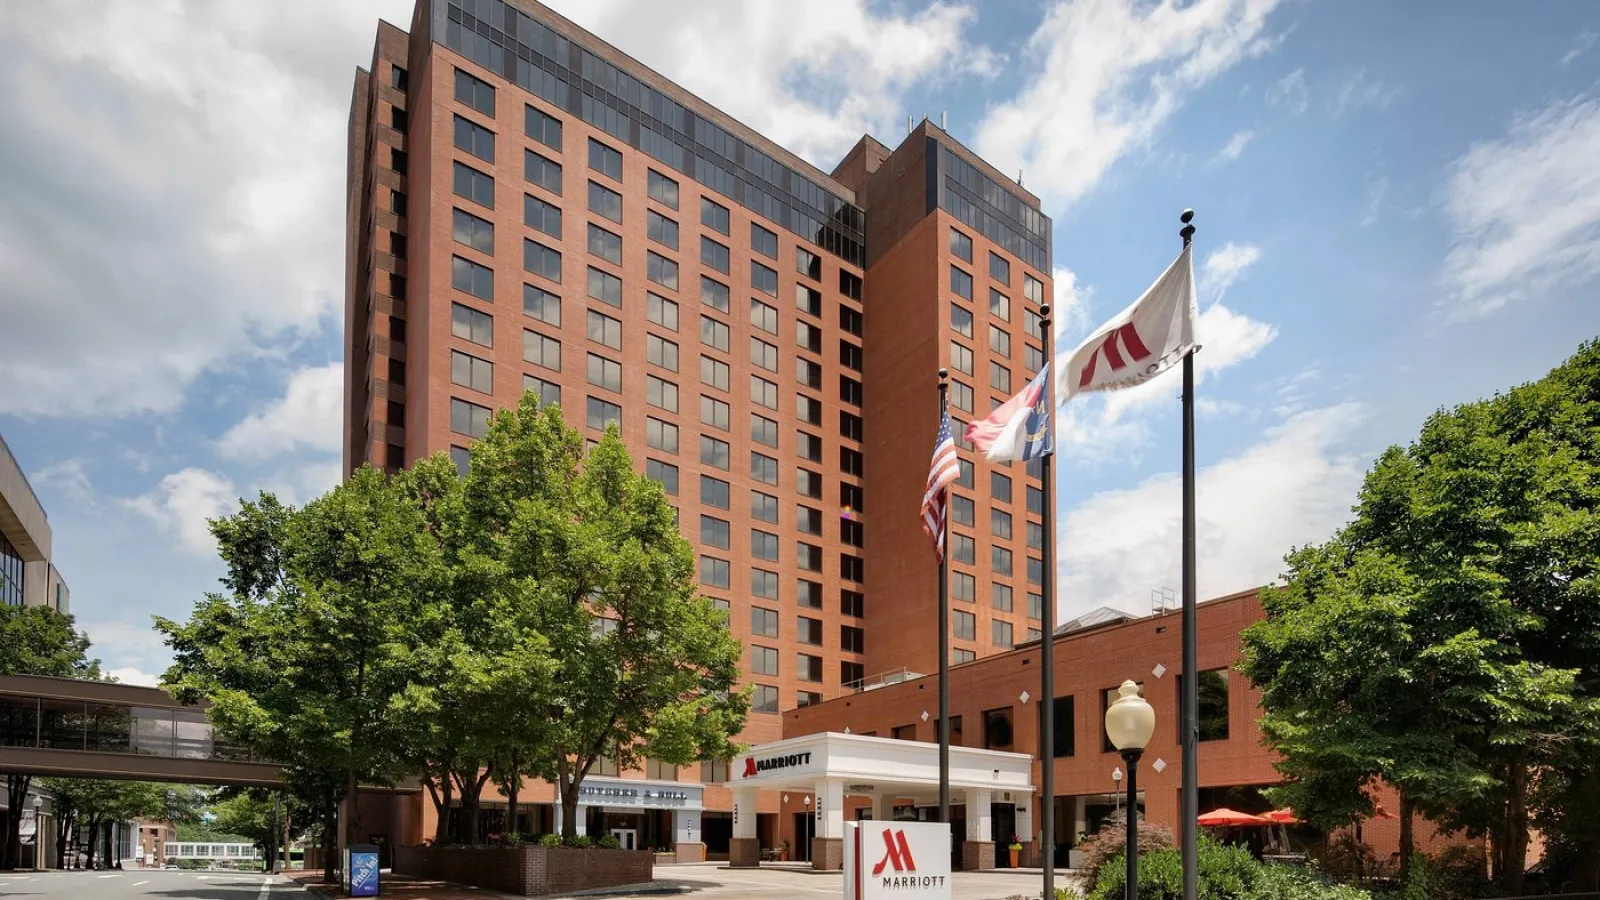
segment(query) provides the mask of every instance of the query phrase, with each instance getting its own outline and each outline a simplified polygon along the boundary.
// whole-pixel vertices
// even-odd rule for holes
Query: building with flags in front
[[[1213,735],[1199,739],[1200,792],[1243,789],[1275,779],[1254,732],[1250,691],[1229,674],[1241,625],[1258,611],[1248,595],[1198,605],[1198,659],[1185,664],[1178,617],[1110,618],[1040,640],[1053,615],[1049,464],[1050,408],[1076,394],[1156,377],[1194,344],[1188,252],[1148,293],[1058,367],[1050,366],[1051,224],[1034,195],[925,118],[888,143],[866,135],[829,170],[816,167],[534,0],[418,0],[408,31],[380,21],[370,65],[355,72],[349,136],[344,424],[345,466],[397,468],[445,451],[465,470],[491,415],[533,391],[593,439],[615,422],[635,461],[673,497],[683,534],[696,549],[700,587],[743,642],[754,707],[741,740],[756,749],[755,785],[813,763],[761,765],[758,748],[826,732],[937,744],[936,722],[946,719],[952,761],[983,751],[1038,757],[1040,721],[1057,740],[1027,778],[1003,790],[920,781],[902,795],[871,781],[824,775],[828,807],[843,818],[947,816],[960,823],[954,844],[968,866],[1005,865],[1014,834],[1029,861],[1061,861],[1111,805],[1113,762],[1096,727],[1105,688],[1139,677],[1172,733],[1179,676],[1190,670]],[[802,860],[838,837],[818,831],[816,784],[749,789],[732,759],[683,768],[648,761],[641,771],[596,770],[586,779],[580,832],[615,835],[625,844],[753,865],[784,842]],[[415,843],[437,831],[434,805],[419,795],[364,799],[361,820],[373,842]],[[493,784],[483,787],[480,832],[550,832],[555,814],[551,785],[528,781],[516,823]],[[1144,757],[1149,814],[1175,825],[1181,749],[1152,747]],[[903,746],[924,765],[927,746]]]

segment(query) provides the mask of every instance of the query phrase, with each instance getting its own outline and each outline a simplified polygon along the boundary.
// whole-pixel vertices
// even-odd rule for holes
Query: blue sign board
[[[351,847],[349,854],[348,875],[349,879],[348,894],[353,897],[379,897],[380,877],[378,847],[370,845],[357,845]]]

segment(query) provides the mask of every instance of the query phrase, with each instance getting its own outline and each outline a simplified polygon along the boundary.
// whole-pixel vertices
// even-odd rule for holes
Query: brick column
[[[991,841],[976,841],[968,840],[963,842],[962,859],[962,870],[990,870],[995,868],[995,844]]]
[[[760,853],[761,849],[757,838],[732,838],[730,842],[729,864],[731,868],[754,868],[760,866]]]
[[[756,809],[759,792],[753,788],[737,788],[732,791],[733,797],[733,835],[730,845],[729,863],[731,868],[758,867],[760,863],[760,845],[757,828],[758,819]]]
[[[811,845],[812,851],[812,868],[820,870],[841,870],[843,865],[844,840],[840,838],[817,837],[812,839]]]

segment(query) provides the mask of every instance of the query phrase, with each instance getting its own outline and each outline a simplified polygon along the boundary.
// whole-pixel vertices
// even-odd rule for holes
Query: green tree
[[[637,473],[614,427],[584,457],[582,436],[565,425],[558,408],[540,409],[531,394],[516,409],[500,413],[474,450],[463,503],[478,524],[480,547],[504,560],[512,576],[531,584],[533,627],[547,641],[552,662],[549,705],[538,718],[545,730],[537,739],[547,750],[523,756],[518,762],[557,786],[564,838],[575,839],[580,785],[599,760],[609,758],[621,768],[635,767],[646,757],[684,766],[701,758],[727,758],[737,751],[731,737],[744,727],[749,692],[736,690],[742,647],[729,633],[726,614],[696,593],[695,559],[661,486]]]
[[[81,829],[87,835],[85,867],[92,868],[102,848],[109,854],[110,825],[142,818],[168,819],[183,815],[188,806],[183,794],[173,786],[156,783],[97,779],[46,778],[42,785],[52,794],[57,826],[57,859],[64,859],[70,839]]]
[[[1367,808],[1361,789],[1379,777],[1401,789],[1404,827],[1413,807],[1446,825],[1493,837],[1496,867],[1512,894],[1520,891],[1530,821],[1594,862],[1574,872],[1578,889],[1600,889],[1600,825],[1592,800],[1600,791],[1600,451],[1600,343],[1591,342],[1545,378],[1492,398],[1433,414],[1411,446],[1389,448],[1368,474],[1352,522],[1327,544],[1290,553],[1287,588],[1264,596],[1267,618],[1246,632],[1244,672],[1264,691],[1264,733],[1281,754],[1289,783],[1278,794],[1326,823],[1345,820]]]
[[[75,629],[73,617],[48,607],[0,606],[0,675],[29,675],[93,679],[99,677],[98,661],[88,658],[89,637]],[[0,869],[15,869],[18,860],[20,816],[7,816],[5,834],[0,837]],[[20,810],[25,807],[32,776],[18,773],[6,773],[6,790],[9,810]]]

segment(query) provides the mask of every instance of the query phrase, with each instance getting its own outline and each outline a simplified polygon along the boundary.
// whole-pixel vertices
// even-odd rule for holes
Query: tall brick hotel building
[[[423,456],[446,450],[464,470],[490,416],[532,390],[593,439],[614,421],[640,468],[666,487],[697,555],[702,592],[729,612],[756,695],[743,741],[754,745],[826,727],[933,741],[932,725],[919,720],[937,663],[937,567],[917,516],[936,428],[936,370],[949,368],[953,417],[980,416],[1024,385],[1045,362],[1038,310],[1051,292],[1051,224],[1034,196],[926,120],[891,148],[864,135],[830,173],[818,169],[533,0],[418,0],[409,33],[380,21],[371,67],[357,72],[349,122],[344,440],[346,470],[369,464],[396,470]],[[1015,668],[1040,636],[1044,485],[1023,466],[991,466],[965,446],[952,506],[952,648],[961,669],[957,683]],[[731,803],[725,762],[680,769],[651,763],[644,772],[599,772],[583,828],[627,830],[639,845],[727,853]],[[376,838],[410,844],[433,832],[433,805],[415,794],[363,813]],[[789,836],[803,857],[804,797],[769,791],[759,801],[762,847]],[[617,783],[678,783],[691,811],[621,801]],[[551,828],[550,786],[530,783],[523,795],[525,832]],[[1089,785],[1063,771],[1063,794],[1105,794],[1110,756]],[[963,713],[969,746],[999,739],[978,726],[989,706]],[[1019,705],[1011,741],[1021,750],[1037,736]],[[1236,653],[1237,626],[1217,632],[1219,660]],[[1108,688],[1127,674],[1109,660],[1091,681]],[[1099,700],[1080,696],[1075,711],[1088,729]],[[1270,779],[1263,752],[1250,745],[1260,764],[1241,774]],[[884,709],[880,698],[903,697],[905,709]],[[1078,739],[1079,754],[1098,749],[1099,740]]]

